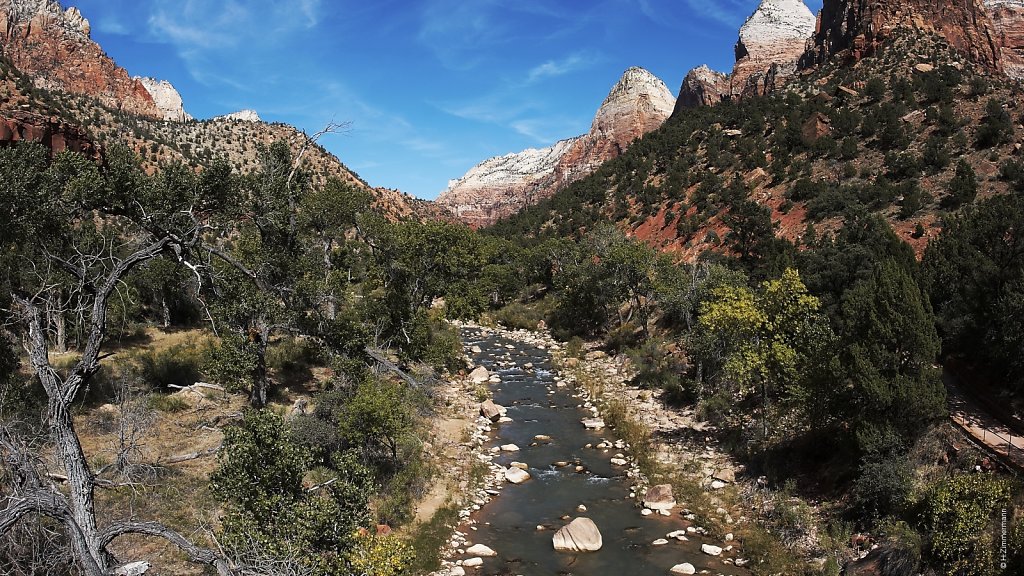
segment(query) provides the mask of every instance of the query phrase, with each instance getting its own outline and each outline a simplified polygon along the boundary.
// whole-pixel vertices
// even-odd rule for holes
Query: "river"
[[[485,367],[501,381],[489,384],[495,402],[505,407],[512,421],[493,425],[484,449],[493,455],[493,464],[507,467],[513,462],[525,463],[532,478],[520,485],[507,484],[460,528],[470,542],[484,544],[497,552],[497,556],[484,559],[476,574],[563,575],[667,575],[672,567],[684,563],[692,564],[698,573],[744,575],[748,572],[727,562],[728,551],[720,558],[701,553],[702,542],[727,547],[726,543],[701,539],[700,529],[685,519],[680,507],[666,517],[655,513],[643,517],[637,499],[630,494],[637,481],[627,475],[628,466],[614,466],[609,460],[629,453],[613,446],[616,440],[611,430],[586,430],[581,420],[593,416],[571,386],[561,383],[552,365],[550,351],[532,343],[476,327],[463,327],[462,337],[465,344],[474,363]],[[603,537],[603,547],[597,552],[572,554],[553,550],[552,534],[574,518],[583,516],[594,520]],[[493,452],[493,447],[515,443],[521,450],[513,452]],[[666,537],[672,532],[688,530],[686,541]],[[593,448],[602,443],[612,444],[608,449]],[[536,441],[538,435],[550,437],[551,441]],[[659,538],[668,540],[666,544],[654,545]]]

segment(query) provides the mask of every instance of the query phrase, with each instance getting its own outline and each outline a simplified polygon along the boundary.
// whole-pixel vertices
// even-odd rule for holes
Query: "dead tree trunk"
[[[97,524],[94,498],[96,479],[89,465],[74,425],[70,408],[81,389],[100,368],[101,350],[106,333],[106,319],[109,300],[121,282],[135,266],[160,255],[170,245],[170,238],[164,237],[141,247],[123,259],[107,255],[109,267],[95,279],[86,266],[51,256],[54,261],[81,283],[85,296],[76,300],[87,304],[77,311],[85,321],[82,325],[85,339],[81,358],[64,376],[50,364],[46,312],[47,294],[13,294],[19,319],[24,329],[24,343],[32,367],[47,395],[46,423],[55,448],[55,455],[66,476],[67,488],[66,496],[48,481],[44,483],[30,457],[23,455],[5,430],[0,443],[8,462],[20,462],[21,496],[8,498],[6,508],[0,510],[0,534],[4,533],[27,514],[42,514],[62,522],[71,540],[74,554],[84,572],[90,576],[105,576],[113,567],[114,559],[106,549],[111,541],[121,534],[135,533],[159,535],[175,543],[195,560],[216,566],[221,575],[231,574],[230,567],[220,555],[196,547],[176,533],[157,524],[128,522],[116,524],[102,531]]]

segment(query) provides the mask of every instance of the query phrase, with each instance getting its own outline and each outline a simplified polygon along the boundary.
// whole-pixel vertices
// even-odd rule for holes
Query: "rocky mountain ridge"
[[[728,74],[717,72],[704,65],[691,70],[684,79],[676,106],[678,110],[700,105],[712,105],[727,99],[764,94],[774,90],[783,80],[796,72],[798,62],[805,51],[807,39],[815,32],[816,18],[802,0],[764,0],[741,27],[735,49],[736,62],[732,71]]]
[[[993,9],[1020,9],[1019,2],[992,0],[826,0],[819,15],[817,29],[808,44],[808,50],[801,63],[804,67],[824,62],[835,56],[845,57],[855,61],[873,54],[897,29],[906,28],[936,34],[975,62],[997,71],[1003,70],[1003,47],[990,14]]]
[[[676,102],[665,83],[646,70],[634,67],[627,70],[611,90],[596,113],[589,132],[585,135],[560,141],[551,147],[528,150],[489,159],[472,168],[461,178],[450,181],[448,188],[438,196],[437,203],[471,226],[478,227],[486,226],[554,194],[559,189],[591,173],[604,162],[622,154],[632,141],[659,127],[671,114]]]
[[[0,42],[4,58],[0,58],[0,147],[24,140],[40,142],[55,151],[74,149],[100,161],[103,147],[122,143],[135,151],[147,171],[153,172],[169,162],[182,162],[199,170],[217,158],[224,159],[240,174],[257,169],[259,148],[280,140],[288,141],[296,152],[308,138],[296,128],[281,123],[263,123],[254,111],[244,111],[209,121],[195,121],[184,110],[179,93],[168,83],[146,78],[132,78],[89,37],[90,25],[75,7],[65,10],[55,0],[0,0]],[[439,207],[395,190],[372,187],[326,150],[316,145],[309,148],[304,159],[316,183],[334,177],[371,193],[378,211],[390,218],[438,219],[450,217]]]
[[[30,76],[37,87],[51,91],[58,90],[95,97],[106,106],[150,118],[162,118],[162,112],[149,91],[141,80],[132,77],[114,62],[90,36],[91,26],[77,8],[72,7],[65,10],[57,0],[0,0],[0,43],[5,57],[22,72]]]

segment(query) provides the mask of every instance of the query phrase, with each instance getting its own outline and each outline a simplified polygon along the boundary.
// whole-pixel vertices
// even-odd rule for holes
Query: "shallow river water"
[[[485,544],[497,552],[499,556],[486,559],[476,574],[567,575],[666,575],[672,567],[685,561],[712,574],[744,575],[748,572],[700,552],[701,542],[723,546],[727,545],[689,533],[687,542],[670,539],[668,544],[656,546],[651,542],[690,525],[676,508],[670,516],[642,516],[635,500],[628,496],[634,481],[626,475],[626,467],[613,466],[609,460],[625,450],[584,448],[588,444],[616,441],[612,430],[587,431],[580,420],[593,416],[582,409],[571,385],[558,387],[548,351],[480,329],[465,328],[462,335],[467,349],[478,345],[482,352],[470,355],[475,363],[500,376],[501,382],[490,384],[494,401],[507,408],[512,421],[494,425],[487,448],[513,443],[521,450],[495,454],[494,463],[507,466],[514,461],[526,463],[532,478],[521,485],[506,485],[496,497],[472,515],[474,530],[462,527],[472,542]],[[555,531],[580,515],[592,519],[604,537],[601,551],[575,554],[554,551],[551,539]],[[537,435],[551,436],[551,442],[534,442]],[[571,465],[557,468],[554,463],[568,461]],[[577,473],[575,467],[582,464],[586,472]]]

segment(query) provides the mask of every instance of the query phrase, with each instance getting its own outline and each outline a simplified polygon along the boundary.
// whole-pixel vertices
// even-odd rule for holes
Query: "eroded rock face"
[[[783,77],[792,75],[796,70],[797,64],[805,49],[807,40],[815,32],[816,18],[802,0],[763,0],[757,9],[747,20],[741,28],[736,46],[736,63],[731,77],[732,93],[738,95],[762,95],[775,89],[775,83]]]
[[[22,72],[32,76],[37,85],[47,90],[58,90],[95,97],[107,106],[151,118],[162,118],[161,112],[143,83],[133,78],[122,68],[116,65],[90,37],[90,25],[76,8],[63,9],[56,0],[0,0],[0,41],[5,56]]]
[[[730,95],[731,91],[730,76],[712,69],[705,64],[691,70],[684,78],[676,105],[676,109],[703,106],[710,106],[720,103]]]
[[[103,163],[103,150],[93,142],[79,126],[67,123],[58,118],[22,111],[10,111],[0,114],[0,146],[10,146],[23,141],[38,142],[50,149],[53,155],[68,150],[80,153],[97,163]]]
[[[184,110],[183,100],[178,92],[170,82],[144,77],[135,78],[142,83],[153,99],[164,120],[179,122],[188,121],[194,118]]]
[[[447,189],[438,197],[437,202],[448,209],[460,220],[473,227],[483,227],[539,201],[538,192],[552,176],[559,161],[576,139],[561,140],[549,148],[531,149],[486,160],[469,170],[462,178],[450,181]]]
[[[766,94],[776,89],[781,82],[796,71],[798,62],[805,51],[807,41],[815,32],[816,18],[802,0],[763,0],[741,28],[735,49],[736,61],[731,74],[724,74],[703,66],[691,70],[684,79],[676,106],[677,110],[704,105],[713,105],[727,99]]]
[[[1024,79],[1024,0],[984,0],[985,7],[992,22],[1001,51],[1001,62],[1003,70],[1011,78]]]
[[[634,140],[660,127],[674,111],[675,99],[662,81],[646,70],[635,67],[627,70],[605,99],[595,116],[588,134],[574,141],[555,167],[554,180],[545,186],[550,196],[554,191],[590,174],[605,162],[622,154]]]
[[[819,18],[817,30],[802,61],[802,65],[811,65],[823,62],[836,55],[845,56],[853,60],[872,55],[884,41],[900,28],[909,28],[937,34],[976,62],[997,70],[1001,70],[1000,43],[984,0],[825,0]]]
[[[477,227],[485,226],[551,196],[559,189],[591,173],[603,163],[623,153],[635,139],[659,127],[671,114],[676,100],[663,82],[644,69],[630,67],[612,89],[595,116],[589,134],[561,141],[548,148],[534,149],[489,159],[474,167],[461,178],[451,181],[447,189],[439,195],[437,202],[470,226]]]

